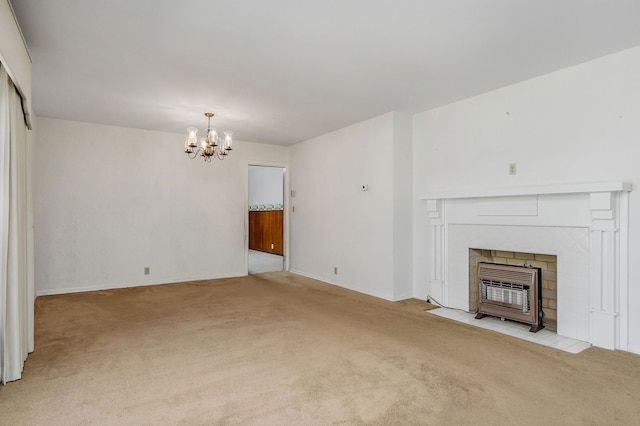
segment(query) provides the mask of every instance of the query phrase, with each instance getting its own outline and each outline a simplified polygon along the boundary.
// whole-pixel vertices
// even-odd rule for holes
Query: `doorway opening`
[[[285,168],[273,166],[249,165],[248,192],[248,274],[281,271],[285,269],[285,223],[284,206]]]

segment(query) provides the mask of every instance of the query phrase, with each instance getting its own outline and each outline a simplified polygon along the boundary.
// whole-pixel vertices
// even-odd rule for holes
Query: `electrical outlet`
[[[336,266],[334,266],[334,274],[337,275],[338,273],[338,267]]]
[[[146,266],[148,267],[144,267],[144,275],[149,275],[150,273],[150,267]]]
[[[509,166],[509,175],[516,175],[517,171],[517,164],[515,163],[510,163]]]
[[[272,251],[274,249],[274,245],[272,242],[271,247]]]

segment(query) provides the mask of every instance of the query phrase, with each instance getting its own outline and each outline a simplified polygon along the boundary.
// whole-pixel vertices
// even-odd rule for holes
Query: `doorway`
[[[285,269],[285,249],[284,245],[285,237],[284,193],[286,168],[281,167],[257,165],[249,165],[248,178],[248,274],[281,271]]]

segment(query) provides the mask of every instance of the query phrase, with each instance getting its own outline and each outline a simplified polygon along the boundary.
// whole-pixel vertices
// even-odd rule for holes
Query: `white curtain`
[[[34,347],[34,328],[33,226],[29,165],[29,140],[25,123],[21,98],[4,67],[0,64],[0,213],[1,238],[0,279],[0,373],[2,384],[21,378],[25,359]]]

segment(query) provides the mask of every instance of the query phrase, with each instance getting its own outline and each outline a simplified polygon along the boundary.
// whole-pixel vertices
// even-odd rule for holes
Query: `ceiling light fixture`
[[[200,145],[198,145],[198,129],[194,127],[187,128],[187,134],[185,142],[185,152],[190,159],[194,159],[199,155],[203,157],[206,162],[210,162],[213,156],[222,161],[229,154],[232,149],[232,131],[224,131],[224,139],[219,138],[216,129],[211,127],[211,118],[215,114],[208,112],[204,113],[208,120],[206,135],[199,140]]]

